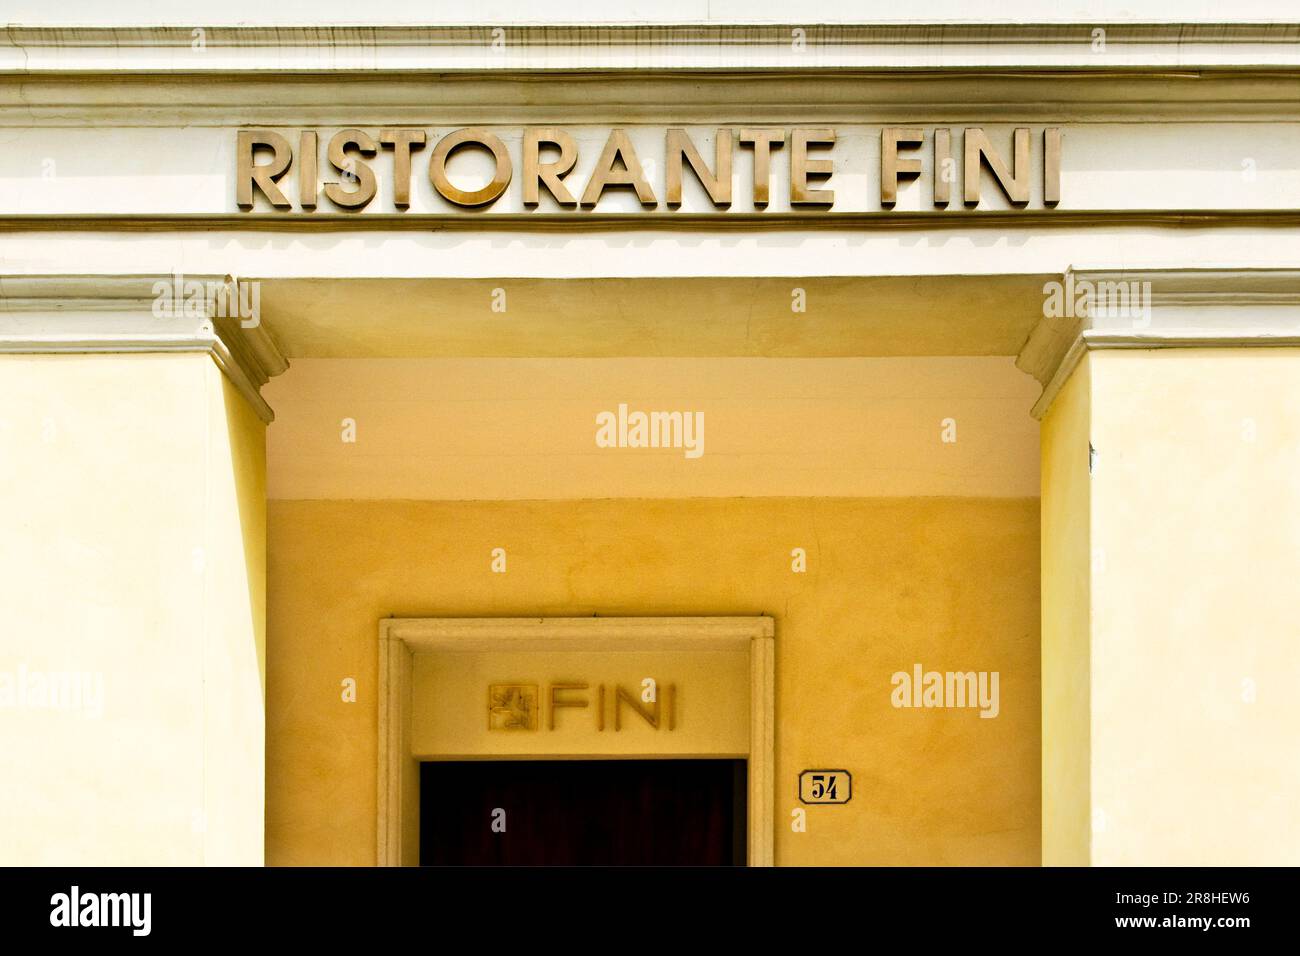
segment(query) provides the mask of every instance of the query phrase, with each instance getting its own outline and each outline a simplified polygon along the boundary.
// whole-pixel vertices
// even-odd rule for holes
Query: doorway
[[[656,865],[703,866],[746,865],[747,761],[714,759],[648,759],[453,761],[424,762],[420,766],[420,865],[517,865],[521,866]]]
[[[750,866],[772,866],[774,837],[775,659],[773,619],[764,616],[713,617],[452,618],[384,618],[379,623],[379,705],[377,743],[376,860],[380,866],[417,866],[421,859],[421,824],[438,825],[430,809],[421,814],[421,793],[438,793],[438,786],[421,788],[422,765],[427,762],[554,761],[744,761],[746,789],[743,806],[731,815],[734,822],[745,827],[745,863]],[[489,686],[502,681],[537,685],[539,709],[551,706],[540,690],[558,680],[639,686],[642,678],[666,667],[676,672],[663,680],[675,685],[675,724],[658,730],[640,717],[622,731],[571,719],[552,729],[549,710],[535,731],[493,729]],[[479,818],[471,818],[471,832],[477,832]],[[629,674],[621,671],[639,661]]]

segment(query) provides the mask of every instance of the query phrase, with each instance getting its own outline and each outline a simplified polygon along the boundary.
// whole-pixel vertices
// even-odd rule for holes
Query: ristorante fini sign
[[[314,211],[320,205],[346,211],[363,211],[383,195],[397,212],[410,208],[418,177],[426,177],[433,190],[455,208],[482,209],[511,196],[526,209],[593,210],[605,195],[618,190],[635,196],[637,209],[681,208],[685,181],[694,181],[716,211],[742,203],[762,212],[769,207],[778,175],[786,178],[778,190],[792,208],[814,210],[836,209],[835,175],[846,169],[836,161],[837,129],[826,127],[727,127],[700,133],[672,127],[655,133],[655,156],[646,156],[646,135],[640,132],[640,148],[624,128],[609,128],[594,162],[581,163],[578,137],[555,127],[526,127],[513,133],[469,126],[437,136],[422,128],[342,129],[327,136],[314,129],[285,133],[267,128],[237,131],[236,202],[242,211],[254,210],[260,203],[276,210]],[[869,162],[873,169],[851,169],[877,178],[880,209],[892,209],[898,202],[900,184],[926,177],[928,201],[936,207],[972,208],[980,204],[982,183],[992,182],[1012,208],[1026,208],[1034,197],[1046,208],[1060,202],[1062,130],[1055,127],[1017,127],[995,137],[980,127],[881,127]],[[469,152],[481,154],[475,183],[448,173],[452,157]],[[737,195],[738,180],[748,195]],[[869,163],[858,155],[857,166]]]

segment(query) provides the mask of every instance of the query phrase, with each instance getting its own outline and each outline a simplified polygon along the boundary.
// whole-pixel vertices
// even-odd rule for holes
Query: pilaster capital
[[[260,393],[261,386],[289,365],[260,318],[260,289],[254,284],[226,275],[187,275],[177,273],[157,275],[0,275],[0,353],[64,353],[207,352],[267,423],[275,417]]]
[[[1300,346],[1300,269],[1172,269],[1168,270],[1067,270],[1060,279],[1047,282],[1043,289],[1043,313],[1017,357],[1017,366],[1043,384],[1043,393],[1031,411],[1040,420],[1086,351],[1097,349],[1219,348]]]

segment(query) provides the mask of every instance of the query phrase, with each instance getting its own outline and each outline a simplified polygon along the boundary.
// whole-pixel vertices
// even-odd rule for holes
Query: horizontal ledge
[[[662,617],[516,618],[386,618],[381,623],[381,639],[402,641],[414,651],[475,651],[508,648],[521,649],[590,649],[594,643],[615,651],[619,643],[632,643],[631,650],[713,649],[740,648],[754,640],[774,637],[774,620],[768,616]]]
[[[337,62],[304,68],[276,65],[242,69],[178,69],[159,78],[159,71],[136,65],[103,77],[104,68],[83,71],[102,88],[113,85],[136,94],[130,101],[92,99],[85,102],[101,111],[113,105],[236,109],[241,116],[266,105],[297,109],[323,106],[338,112],[336,91],[315,94],[324,83],[346,86],[353,97],[372,90],[380,96],[363,101],[367,107],[419,109],[436,116],[460,106],[500,113],[503,106],[520,105],[546,110],[577,106],[587,115],[595,107],[615,106],[622,118],[656,107],[667,108],[670,116],[692,106],[806,110],[830,105],[844,109],[846,118],[894,108],[908,112],[923,106],[950,117],[956,101],[964,112],[990,107],[1006,108],[1018,115],[1067,103],[1073,107],[1132,103],[1150,110],[1169,107],[1168,89],[1195,95],[1180,102],[1200,108],[1258,103],[1288,105],[1300,101],[1300,91],[1276,82],[1285,74],[1300,79],[1300,49],[1291,67],[1165,63],[1150,67],[1122,63],[1092,64],[1075,68],[1036,62],[963,66],[871,64],[769,65],[738,63],[715,65],[546,67],[499,63],[490,71],[447,66],[425,71],[418,66],[349,68]],[[77,67],[28,78],[37,86],[7,93],[2,104],[13,111],[65,110],[78,106]],[[170,88],[190,75],[204,85],[202,98],[179,102]],[[282,83],[273,101],[247,100],[247,90]],[[1017,87],[1051,81],[1054,87],[1027,98]],[[570,88],[555,87],[544,101],[536,96],[536,83],[573,84]],[[59,88],[59,99],[41,99],[31,89]],[[1112,80],[1131,87],[1127,92],[1097,89]],[[969,79],[998,83],[993,89],[969,87]],[[637,95],[630,99],[620,85],[636,84]],[[1218,81],[1212,97],[1205,96],[1204,83]],[[155,100],[140,98],[139,90],[160,92]],[[681,89],[708,83],[708,96],[697,90]],[[1242,88],[1262,81],[1272,88]],[[0,73],[23,73],[6,69],[0,54]],[[791,86],[816,88],[816,96]],[[660,99],[648,95],[656,90],[665,91]]]
[[[1005,228],[1010,225],[1045,227],[1158,225],[1171,226],[1253,226],[1292,227],[1300,225],[1300,209],[1259,209],[1180,211],[1146,209],[1124,210],[950,210],[920,211],[675,213],[671,212],[617,213],[410,213],[92,214],[0,214],[0,231],[207,231],[211,230],[298,231],[404,230],[423,231],[595,231],[678,228],[695,231],[713,229],[746,230],[778,228],[895,228],[918,229]]]
[[[164,334],[155,336],[106,334],[97,336],[74,334],[27,335],[0,333],[0,354],[96,353],[157,352],[211,352],[217,340],[215,335],[195,334],[189,337]]]
[[[409,77],[457,79],[487,77],[506,79],[546,78],[660,77],[791,76],[817,77],[835,75],[905,80],[924,77],[1125,78],[1143,77],[1201,79],[1216,77],[1293,77],[1300,72],[1300,51],[1278,61],[1255,59],[1200,61],[1173,58],[1172,54],[1148,60],[1114,58],[1108,62],[1095,64],[1074,59],[1050,60],[1006,58],[986,61],[963,59],[906,63],[884,58],[821,59],[754,61],[718,59],[712,62],[688,61],[665,56],[660,64],[637,59],[624,64],[601,58],[585,63],[566,58],[551,65],[530,60],[473,67],[439,61],[424,64],[377,65],[311,61],[296,65],[242,65],[214,57],[212,66],[160,62],[145,67],[137,61],[126,68],[97,60],[71,63],[67,65],[7,64],[0,46],[0,76],[40,78],[108,77],[176,80],[185,77],[238,77],[256,80],[368,77],[380,79]]]
[[[810,45],[906,45],[932,50],[938,44],[1002,45],[1089,42],[1095,29],[1104,28],[1109,43],[1186,45],[1293,44],[1300,40],[1300,23],[1269,20],[1061,20],[1031,23],[985,21],[875,22],[764,22],[654,21],[631,23],[519,23],[509,18],[424,25],[379,23],[338,26],[302,22],[267,25],[218,25],[203,28],[207,43],[242,48],[294,46],[321,48],[489,45],[493,30],[506,28],[513,44],[531,47],[551,47],[624,45],[642,48],[667,45],[790,46],[792,32],[798,29]],[[6,26],[4,45],[19,47],[192,47],[194,29],[189,25],[99,24],[26,25],[17,23]]]
[[[1300,333],[1289,333],[1266,329],[1243,329],[1234,332],[1214,331],[1129,332],[1089,331],[1082,333],[1080,339],[1085,349],[1139,349],[1148,350],[1177,348],[1300,347]]]
[[[238,281],[228,274],[134,273],[97,274],[81,273],[50,274],[0,274],[0,312],[30,311],[54,308],[63,311],[81,308],[107,310],[151,310],[158,298],[157,282],[172,284],[180,279],[235,288]]]
[[[892,86],[913,84],[916,80],[1006,79],[1011,81],[1058,80],[1172,80],[1176,81],[1278,79],[1280,74],[1300,75],[1300,50],[1294,63],[1226,63],[1186,64],[1164,60],[1151,64],[1114,62],[1080,65],[1014,61],[947,65],[932,63],[907,64],[858,62],[809,64],[783,63],[769,64],[729,61],[715,65],[681,64],[654,66],[640,62],[624,66],[606,64],[550,66],[496,63],[492,70],[442,65],[424,68],[417,65],[348,67],[337,63],[292,67],[282,65],[241,68],[223,67],[174,69],[160,82],[173,83],[187,76],[201,77],[205,82],[245,85],[278,80],[300,84],[329,80],[361,86],[419,86],[442,80],[463,80],[468,84],[571,80],[597,86],[602,79],[643,80],[659,84],[705,79],[763,80],[823,82],[862,79]],[[161,71],[138,66],[128,69],[66,67],[58,71],[44,70],[50,81],[73,79],[81,73],[101,80],[100,73],[111,72],[114,79],[137,86],[146,85]],[[1296,92],[1278,91],[1279,102],[1295,102]],[[1035,104],[1009,100],[1001,102],[1023,111]],[[9,70],[0,58],[0,74],[24,74],[30,70]],[[22,99],[12,104],[34,109],[42,104]],[[637,103],[620,103],[624,109],[636,109]],[[878,108],[893,99],[866,104]],[[976,98],[969,101],[977,106],[987,101]],[[811,105],[796,98],[792,105]],[[402,82],[409,75],[415,82]],[[247,109],[258,104],[240,104]]]
[[[1261,122],[1288,122],[1300,111],[1300,60],[1293,70],[1195,67],[1054,69],[1042,65],[1010,64],[997,68],[850,68],[833,65],[775,68],[642,68],[530,69],[500,66],[492,71],[422,70],[417,68],[348,70],[339,61],[311,70],[237,69],[185,73],[143,69],[138,61],[121,71],[78,71],[67,63],[58,71],[20,72],[22,81],[0,90],[0,128],[67,127],[330,127],[339,122],[339,102],[347,103],[352,115],[382,116],[390,124],[467,126],[508,121],[517,125],[717,125],[720,119],[746,124],[825,125],[871,121],[884,125],[953,121],[955,108],[966,123],[1056,125],[1065,115],[1077,122]],[[0,74],[7,63],[0,48]]]
[[[992,40],[1010,37],[1070,38],[1099,27],[1118,32],[1126,40],[1157,35],[1179,43],[1201,37],[1212,39],[1267,36],[1280,42],[1300,40],[1300,20],[1143,20],[1065,19],[1027,23],[975,19],[916,22],[854,20],[849,22],[675,20],[593,23],[569,21],[519,23],[516,18],[497,21],[468,20],[425,24],[364,23],[328,26],[312,21],[206,27],[207,33],[277,44],[292,36],[321,45],[372,42],[372,38],[390,38],[404,43],[417,38],[429,42],[480,36],[482,31],[504,26],[542,42],[570,42],[571,37],[584,36],[603,43],[615,37],[696,36],[708,41],[730,37],[748,43],[765,36],[776,36],[787,43],[790,30],[803,29],[811,38],[864,39],[914,39],[927,44],[958,37]],[[115,46],[131,38],[168,40],[190,46],[193,27],[185,25],[67,23],[56,25],[11,23],[5,31],[15,45],[77,37],[94,38]]]
[[[556,753],[538,753],[520,752],[502,753],[492,752],[455,754],[416,752],[411,755],[422,762],[507,761],[630,760],[670,760],[721,759],[743,760],[751,757],[748,751],[738,753],[729,751],[705,752],[626,752],[594,751],[590,752]]]
[[[1215,306],[1238,307],[1245,305],[1292,305],[1300,303],[1300,268],[1237,268],[1187,267],[1159,269],[1144,268],[1066,270],[1065,282],[1090,282],[1095,288],[1120,283],[1145,283],[1150,286],[1149,295],[1152,306]],[[1092,329],[1093,335],[1118,335],[1123,331],[1096,324]],[[1103,311],[1094,317],[1094,322],[1108,318]]]

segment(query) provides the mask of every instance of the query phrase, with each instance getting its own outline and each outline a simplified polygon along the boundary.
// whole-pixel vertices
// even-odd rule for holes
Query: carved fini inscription
[[[662,684],[647,678],[638,686],[629,687],[619,684],[591,684],[579,681],[557,681],[546,684],[544,693],[539,693],[539,685],[532,683],[494,683],[489,685],[488,702],[488,729],[494,731],[545,730],[556,730],[575,719],[584,720],[591,730],[621,732],[627,727],[644,725],[654,730],[673,731],[677,725],[677,689],[675,683]]]

